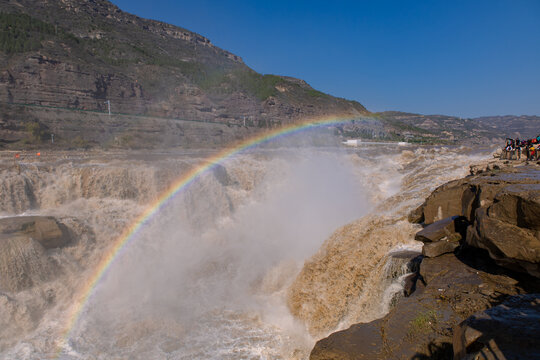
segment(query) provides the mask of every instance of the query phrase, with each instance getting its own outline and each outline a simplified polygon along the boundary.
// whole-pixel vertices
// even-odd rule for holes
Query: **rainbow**
[[[70,309],[67,324],[61,335],[61,339],[58,347],[57,358],[60,354],[69,340],[72,332],[94,291],[122,250],[131,242],[142,227],[159,212],[162,207],[177,194],[196,180],[199,176],[230,157],[241,152],[272,140],[309,129],[342,123],[352,120],[352,117],[330,117],[296,123],[261,133],[251,138],[239,142],[205,159],[200,164],[183,175],[175,181],[152,203],[127,227],[122,232],[99,263],[87,283],[83,286],[79,296]]]

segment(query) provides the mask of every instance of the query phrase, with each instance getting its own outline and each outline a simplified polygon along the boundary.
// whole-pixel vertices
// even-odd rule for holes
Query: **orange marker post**
[[[19,164],[17,160],[20,158],[20,154],[19,153],[15,153],[14,157],[13,161],[14,159],[14,165],[16,168],[19,175],[21,172],[20,164]]]

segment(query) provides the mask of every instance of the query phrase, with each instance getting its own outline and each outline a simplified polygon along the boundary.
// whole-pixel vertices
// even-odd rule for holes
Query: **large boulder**
[[[481,208],[477,210],[475,224],[469,230],[466,239],[467,244],[471,246],[487,250],[490,256],[498,264],[516,271],[526,272],[536,277],[540,277],[540,240],[536,232],[529,229],[519,227],[503,221],[490,217],[488,214],[489,209]]]
[[[540,184],[516,184],[507,186],[503,189],[495,196],[493,205],[489,206],[489,217],[500,220],[515,226],[530,229],[536,231],[540,230]]]
[[[454,328],[453,343],[454,359],[458,360],[465,359],[540,359],[540,343],[539,339],[540,329],[540,294],[529,294],[511,297],[502,304],[471,316]]]
[[[424,244],[422,251],[422,255],[426,257],[430,257],[430,258],[439,256],[443,254],[450,253],[455,251],[455,249],[459,247],[459,241],[439,240],[441,241],[432,242]]]
[[[447,253],[453,252],[460,244],[459,242],[466,232],[468,222],[466,218],[457,216],[453,216],[435,222],[427,226],[415,235],[415,240],[424,242],[422,253],[425,257],[435,257]]]
[[[317,342],[310,355],[310,360],[345,360],[368,359],[384,359],[384,343],[380,332],[381,326],[381,321],[377,320],[366,324],[357,324],[353,325],[347,330],[337,332]]]
[[[412,212],[410,218],[416,220],[422,217],[427,226],[414,237],[426,244],[423,251],[424,256],[432,257],[452,251],[457,247],[451,234],[453,230],[466,238],[465,242],[471,246],[487,250],[492,258],[500,265],[516,271],[526,272],[540,278],[540,171],[534,166],[524,166],[500,171],[493,166],[489,171],[445,184],[436,189],[426,200],[422,206]],[[451,217],[460,216],[464,224],[474,224],[464,232],[462,225],[459,230],[452,229]]]
[[[537,174],[538,170],[525,167],[507,169],[500,171],[493,167],[489,171],[476,175],[457,180],[452,181],[440,186],[432,192],[421,206],[410,213],[408,218],[413,222],[418,222],[423,221],[426,225],[448,217],[455,216],[463,216],[467,218],[469,222],[473,222],[475,218],[475,210],[480,207],[487,207],[491,205],[498,194],[504,189],[513,189],[508,187],[514,185],[531,190],[529,194],[533,195],[540,183],[540,176]],[[538,203],[538,199],[532,195],[527,201],[534,203]]]
[[[487,250],[492,258],[500,265],[517,271],[526,272],[533,276],[540,277],[540,183],[538,170],[526,166],[520,172],[500,175],[497,177],[506,185],[499,188],[488,203],[484,203],[476,209],[474,226],[468,230],[466,241],[469,245]],[[492,187],[497,185],[492,183]]]
[[[466,215],[467,210],[462,209],[468,207],[472,202],[474,197],[469,185],[465,179],[460,179],[443,185],[436,189],[426,200],[422,207],[423,215],[425,224],[430,224],[442,219],[454,216]]]
[[[467,227],[467,223],[465,218],[456,216],[452,216],[435,222],[427,226],[415,235],[415,240],[424,242],[425,243],[436,242],[442,240],[455,241],[459,241]]]

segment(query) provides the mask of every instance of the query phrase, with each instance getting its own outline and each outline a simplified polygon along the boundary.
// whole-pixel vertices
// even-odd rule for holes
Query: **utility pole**
[[[108,114],[110,117],[111,113],[111,109],[110,100],[108,100],[105,102],[108,106]]]

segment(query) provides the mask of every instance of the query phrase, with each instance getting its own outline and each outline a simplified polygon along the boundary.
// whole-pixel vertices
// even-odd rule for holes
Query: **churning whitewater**
[[[236,155],[207,172],[171,200],[134,237],[119,254],[95,288],[71,329],[66,314],[111,244],[160,192],[207,156],[204,152],[150,154],[58,155],[36,162],[28,158],[15,168],[6,159],[2,160],[0,215],[52,215],[69,229],[71,244],[39,255],[28,252],[30,286],[18,292],[0,293],[0,356],[7,359],[305,359],[317,339],[357,322],[370,321],[384,315],[401,289],[400,277],[410,271],[392,255],[402,250],[419,250],[413,236],[419,227],[406,221],[407,213],[438,185],[466,174],[470,163],[484,156],[464,148],[415,148],[392,145],[372,145],[348,149],[340,147],[260,148]],[[0,262],[10,255],[0,253]]]

